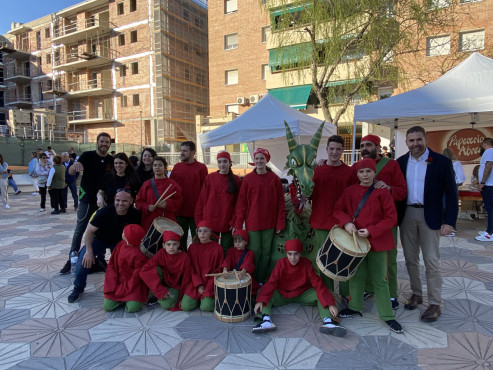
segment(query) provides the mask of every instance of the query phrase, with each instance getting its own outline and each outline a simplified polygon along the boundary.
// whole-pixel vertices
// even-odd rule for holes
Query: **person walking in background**
[[[40,154],[40,159],[36,167],[36,173],[38,181],[39,190],[40,198],[40,207],[39,212],[45,212],[46,195],[47,191],[46,185],[51,167],[51,165],[48,161],[48,156],[44,153]],[[69,270],[70,272],[70,267]]]
[[[77,211],[78,207],[77,185],[76,182],[79,174],[71,175],[69,173],[69,168],[74,164],[74,160],[70,159],[69,153],[63,152],[61,156],[62,158],[62,163],[65,168],[65,182],[66,186],[62,189],[62,196],[64,208],[67,209],[68,207],[68,203],[67,198],[68,194],[68,190],[70,190],[73,199],[74,205],[74,210]]]
[[[139,162],[139,158],[136,155],[136,151],[132,151],[131,154],[131,156],[129,158],[130,163],[132,163],[133,167],[136,168],[137,168]]]
[[[5,209],[10,209],[10,207],[8,203],[8,175],[7,171],[8,167],[8,163],[4,161],[3,156],[4,155],[0,154],[0,188]]]
[[[50,196],[50,201],[52,210],[51,214],[67,213],[66,212],[62,195],[62,192],[65,187],[65,168],[62,162],[61,156],[55,155],[53,158],[53,162],[54,164],[49,173],[46,185]]]
[[[9,169],[7,170],[8,180],[8,185],[9,185],[13,188],[15,195],[17,195],[21,193],[21,192],[18,188],[16,183],[13,177],[13,174],[11,170]]]
[[[481,234],[475,239],[482,242],[488,242],[493,241],[493,177],[492,173],[493,161],[493,138],[484,138],[480,151],[481,155],[480,165],[478,177],[479,181],[478,187],[481,193],[483,200],[483,206],[487,213],[488,220],[487,229],[479,233]]]
[[[29,164],[28,171],[29,176],[31,176],[33,183],[33,191],[32,195],[37,195],[39,192],[38,182],[36,172],[36,166],[38,162],[38,157],[36,152],[31,152],[31,156]]]
[[[49,161],[51,162],[53,161],[53,157],[57,154],[56,153],[52,148],[51,146],[48,146],[46,151],[44,152],[48,157]]]
[[[76,161],[77,157],[77,155],[74,151],[74,149],[75,148],[71,147],[69,149],[69,155],[70,159],[73,159],[71,160]]]
[[[455,155],[453,151],[449,148],[445,148],[442,153],[443,155],[452,161],[455,178],[455,181],[457,189],[457,193],[458,195],[459,187],[462,186],[466,179],[461,162],[457,160]],[[451,234],[445,235],[448,237],[454,237],[457,231],[454,229]],[[446,201],[444,198],[444,206],[445,208]]]

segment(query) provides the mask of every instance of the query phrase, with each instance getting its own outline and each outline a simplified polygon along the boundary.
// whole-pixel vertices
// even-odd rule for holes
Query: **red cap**
[[[143,228],[139,225],[135,224],[130,224],[125,227],[123,231],[124,235],[128,242],[128,244],[135,246],[139,246],[146,233],[145,232]]]
[[[205,227],[210,229],[211,231],[212,229],[212,227],[211,227],[209,222],[205,220],[200,221],[197,225],[197,229],[201,227]]]
[[[172,231],[164,231],[163,234],[163,243],[165,243],[170,240],[178,241],[179,242],[181,238],[182,237],[178,234]]]
[[[217,155],[217,159],[224,158],[228,159],[229,162],[231,162],[231,157],[229,152],[225,151],[220,151]]]
[[[375,160],[374,160],[370,158],[365,158],[367,159],[362,159],[355,163],[354,163],[352,167],[354,168],[356,172],[360,170],[365,168],[369,168],[374,172],[376,172],[376,165]]]
[[[293,251],[301,253],[303,252],[303,246],[301,240],[297,239],[290,239],[292,240],[287,240],[285,244],[285,248],[286,252],[291,251]]]
[[[242,237],[248,244],[249,239],[248,232],[246,230],[238,229],[240,230],[236,230],[233,234],[233,238],[234,236],[238,236]]]
[[[380,146],[381,139],[378,136],[369,134],[370,135],[367,135],[362,138],[361,138],[360,142],[367,141],[369,141],[373,143],[377,146]]]

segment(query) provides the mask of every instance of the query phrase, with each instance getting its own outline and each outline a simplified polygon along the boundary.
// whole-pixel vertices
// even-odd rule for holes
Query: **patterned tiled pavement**
[[[253,319],[233,324],[220,322],[211,315],[197,310],[190,313],[163,311],[159,306],[145,307],[138,314],[127,314],[122,308],[107,314],[102,309],[103,273],[89,275],[87,291],[78,303],[66,303],[73,279],[71,275],[60,276],[58,272],[65,262],[76,218],[73,209],[64,215],[38,214],[38,196],[23,194],[11,197],[11,210],[0,209],[0,369],[171,369],[347,369],[459,369],[482,369],[493,367],[493,244],[481,243],[474,240],[477,231],[485,228],[485,221],[459,221],[457,237],[441,238],[444,304],[442,314],[437,322],[429,324],[420,321],[419,316],[426,306],[426,300],[419,310],[407,311],[402,308],[404,297],[411,294],[402,252],[399,248],[399,286],[401,306],[395,315],[406,331],[401,335],[393,333],[379,320],[374,300],[365,301],[364,317],[342,320],[349,333],[343,339],[319,334],[320,319],[316,308],[293,304],[273,310],[273,319],[278,326],[277,331],[264,335],[252,335]]]

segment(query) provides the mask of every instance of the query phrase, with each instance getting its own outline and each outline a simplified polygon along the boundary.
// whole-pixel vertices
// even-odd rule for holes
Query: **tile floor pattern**
[[[60,276],[58,272],[66,260],[77,215],[71,210],[65,215],[38,214],[38,197],[24,194],[11,198],[11,210],[0,210],[0,369],[165,369],[342,369],[348,368],[450,369],[455,368],[480,369],[493,367],[493,245],[474,241],[477,231],[485,228],[485,221],[459,221],[457,237],[441,238],[444,304],[442,314],[437,322],[429,324],[419,321],[419,315],[426,307],[426,300],[419,310],[407,311],[403,309],[404,296],[411,294],[401,248],[398,254],[400,307],[396,314],[405,331],[403,335],[393,333],[379,320],[374,299],[367,300],[363,317],[345,319],[341,322],[349,331],[345,338],[337,338],[319,334],[320,319],[316,307],[305,307],[293,304],[273,310],[273,319],[279,330],[265,335],[252,335],[253,320],[230,324],[218,321],[213,315],[196,310],[190,313],[164,311],[158,306],[145,306],[141,312],[129,315],[122,308],[108,314],[102,311],[104,274],[89,275],[87,289],[80,301],[74,304],[67,303],[73,279],[71,275]]]

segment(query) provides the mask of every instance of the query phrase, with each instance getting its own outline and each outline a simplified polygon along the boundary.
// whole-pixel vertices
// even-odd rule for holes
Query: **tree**
[[[328,0],[267,0],[266,6],[269,10],[271,19],[272,41],[276,47],[274,57],[269,58],[272,71],[281,71],[286,82],[301,81],[309,81],[312,85],[311,99],[320,104],[325,120],[336,124],[347,109],[351,102],[358,99],[368,100],[378,86],[396,84],[402,76],[402,63],[409,55],[423,50],[423,40],[432,35],[438,34],[455,23],[458,15],[457,8],[446,0]]]

